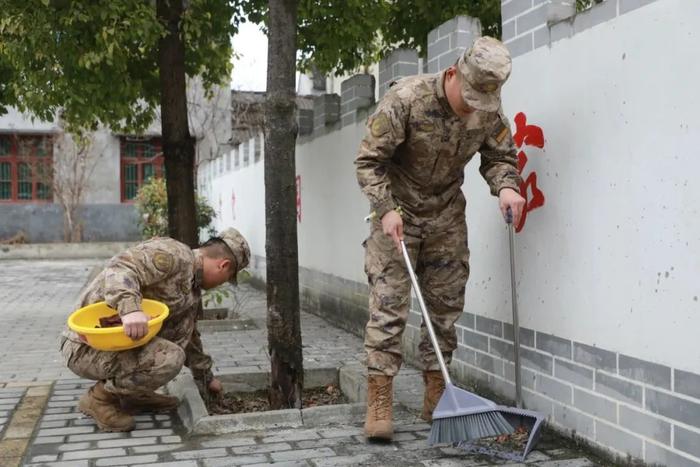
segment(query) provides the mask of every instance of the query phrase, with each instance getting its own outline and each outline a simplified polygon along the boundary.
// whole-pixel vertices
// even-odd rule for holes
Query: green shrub
[[[139,189],[136,199],[136,204],[139,216],[139,225],[144,238],[150,238],[156,236],[168,236],[168,220],[167,197],[166,184],[164,179],[159,177],[153,177]],[[215,230],[211,224],[216,215],[215,211],[206,201],[204,197],[196,195],[196,220],[199,231],[204,230],[210,236],[215,235]]]

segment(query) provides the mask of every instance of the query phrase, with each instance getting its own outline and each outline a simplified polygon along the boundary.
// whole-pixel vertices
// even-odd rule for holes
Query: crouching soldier
[[[84,343],[75,332],[65,329],[61,341],[61,351],[70,370],[81,377],[98,381],[79,400],[79,410],[95,419],[99,428],[105,431],[131,431],[134,427],[134,420],[131,414],[143,411],[164,411],[174,409],[179,401],[174,397],[154,392],[176,376],[184,365],[190,368],[201,391],[217,394],[221,392],[221,384],[211,373],[212,360],[203,350],[195,320],[201,307],[201,291],[216,287],[228,281],[235,283],[238,272],[247,266],[250,254],[248,243],[236,229],[229,228],[197,249],[191,249],[184,244],[169,238],[155,238],[139,244],[112,258],[104,269],[89,285],[80,298],[80,307],[104,300],[119,313],[126,335],[136,340],[147,334],[148,317],[141,309],[142,297],[160,301],[169,307],[170,313],[158,334],[145,345],[129,350],[114,352],[97,350]]]

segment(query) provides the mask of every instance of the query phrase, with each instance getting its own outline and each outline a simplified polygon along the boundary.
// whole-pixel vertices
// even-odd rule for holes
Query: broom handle
[[[515,265],[514,230],[512,212],[508,209],[506,220],[508,225],[509,239],[510,263],[513,319],[512,319],[514,339],[514,354],[515,376],[516,400],[516,406],[522,409],[522,390],[521,373],[520,354],[519,327],[518,310],[516,292]]]
[[[401,242],[402,252],[411,281],[414,290],[417,296],[421,310],[424,322],[428,331],[444,380],[447,385],[451,385],[452,383],[439,345],[425,304],[419,287],[418,282],[412,267],[410,258],[403,240]]]

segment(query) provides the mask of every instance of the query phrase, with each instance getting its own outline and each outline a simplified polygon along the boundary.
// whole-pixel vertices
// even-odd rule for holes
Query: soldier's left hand
[[[519,225],[520,220],[526,201],[518,192],[511,188],[505,188],[499,191],[499,208],[507,222],[508,216],[508,209],[510,209],[513,217],[512,221],[514,226]]]
[[[212,378],[212,379],[209,383],[208,387],[209,391],[217,395],[221,393],[223,389],[222,384],[217,378]]]

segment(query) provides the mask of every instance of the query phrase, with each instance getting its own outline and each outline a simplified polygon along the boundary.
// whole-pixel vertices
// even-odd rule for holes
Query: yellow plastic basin
[[[148,334],[139,340],[133,340],[124,333],[124,327],[120,326],[105,328],[96,328],[100,318],[113,316],[117,311],[110,307],[103,301],[80,308],[71,314],[68,319],[68,327],[80,335],[82,340],[95,349],[107,351],[120,351],[134,348],[144,345],[152,339],[160,330],[164,321],[169,314],[169,309],[163,302],[143,298],[142,309],[150,318],[148,322]]]

